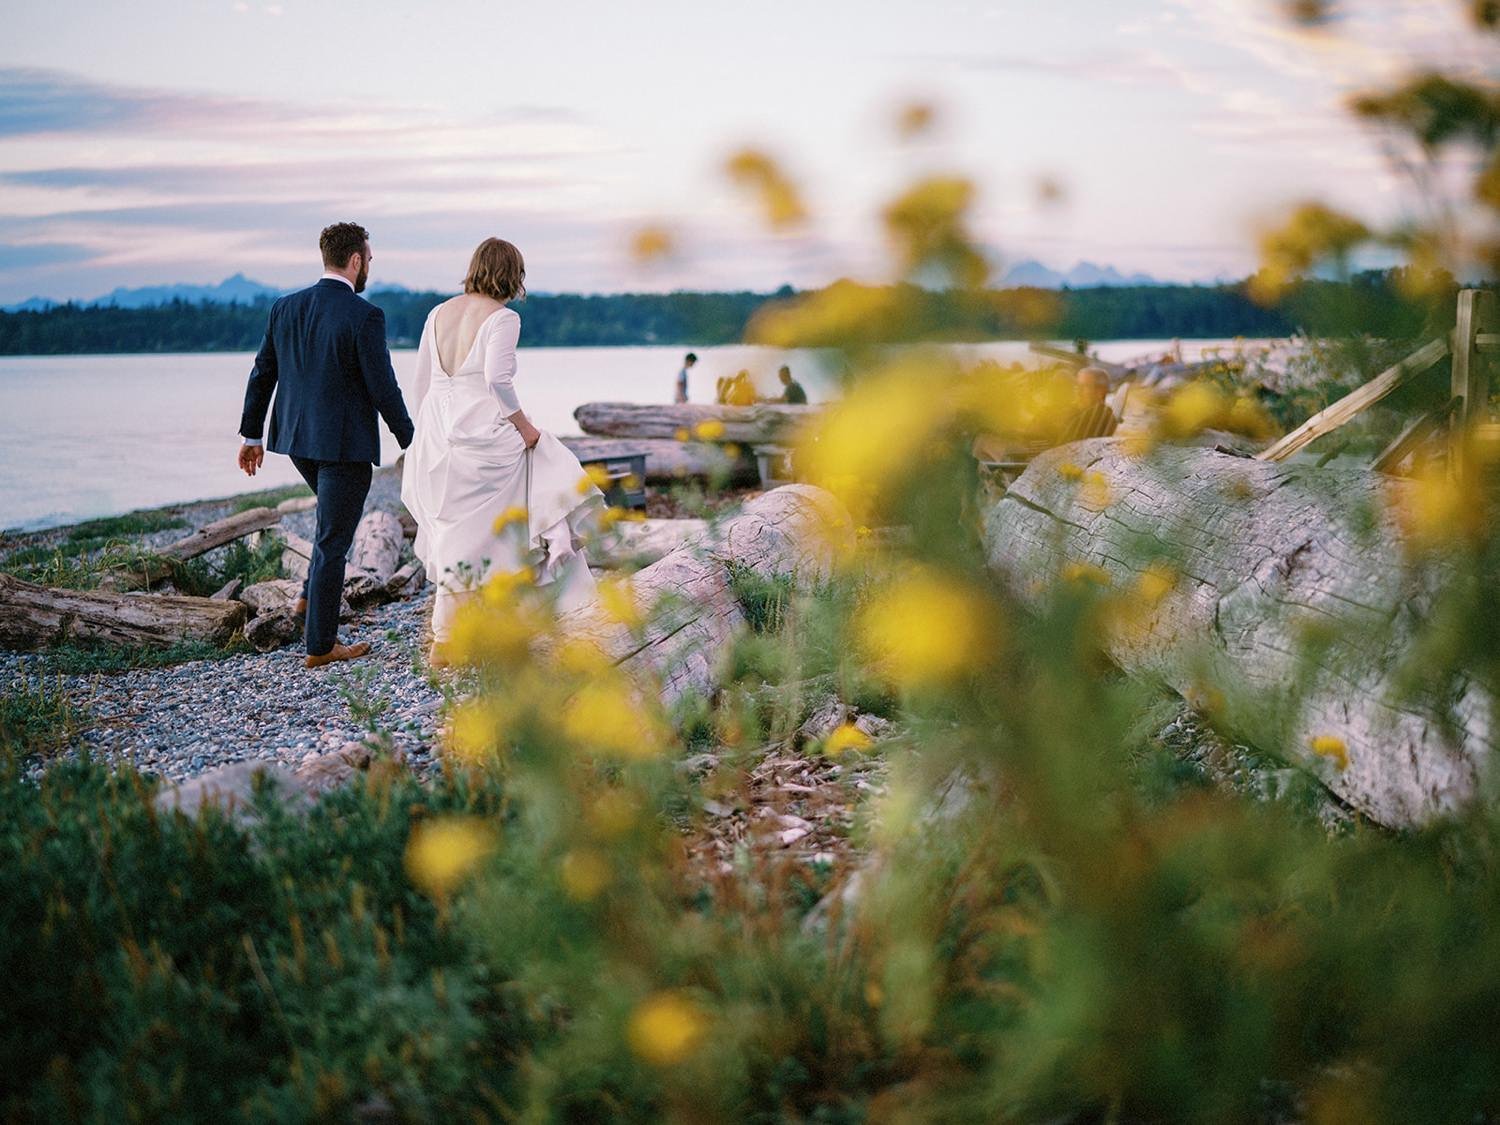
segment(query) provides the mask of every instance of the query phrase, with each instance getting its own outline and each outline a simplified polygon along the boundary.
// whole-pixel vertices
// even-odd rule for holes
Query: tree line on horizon
[[[1450,276],[1416,278],[1407,270],[1360,272],[1346,281],[1303,280],[1269,303],[1254,299],[1250,280],[1229,284],[1108,287],[1057,291],[1024,288],[986,291],[982,297],[904,285],[896,287],[911,322],[921,324],[929,337],[971,342],[995,339],[1136,339],[1316,336],[1361,334],[1400,340],[1442,330],[1451,319],[1457,285]],[[272,298],[249,303],[173,302],[144,308],[66,304],[45,310],[0,313],[0,355],[28,355],[252,351],[260,344]],[[704,347],[742,342],[753,315],[768,305],[797,295],[789,285],[777,291],[638,293],[601,295],[537,294],[517,303],[524,320],[523,347],[667,345]],[[394,347],[415,347],[429,309],[451,295],[435,292],[381,291],[368,295],[386,314],[388,339]]]

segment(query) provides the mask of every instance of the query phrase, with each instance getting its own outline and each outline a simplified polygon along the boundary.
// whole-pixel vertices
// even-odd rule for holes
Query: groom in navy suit
[[[272,305],[266,334],[249,377],[240,430],[239,466],[252,477],[263,463],[265,449],[288,455],[317,497],[316,540],[298,612],[305,612],[306,665],[310,668],[366,655],[370,644],[339,644],[337,630],[347,554],[363,511],[374,465],[379,463],[378,411],[403,450],[410,444],[414,431],[389,358],[383,311],[361,298],[372,258],[367,230],[356,223],[338,223],[323,229],[319,240],[325,271],[316,285],[281,298]],[[268,410],[270,414],[269,441],[262,439]]]

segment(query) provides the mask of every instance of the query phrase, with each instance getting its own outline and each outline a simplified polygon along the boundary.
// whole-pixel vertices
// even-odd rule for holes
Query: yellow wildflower
[[[585,495],[594,488],[604,491],[611,487],[612,482],[608,474],[601,466],[594,464],[584,466],[584,476],[578,481],[577,490],[580,494]]]
[[[517,592],[533,583],[536,574],[528,567],[524,567],[514,571],[498,571],[489,577],[482,588],[482,599],[486,605],[497,608],[508,606],[514,599]]]
[[[929,568],[913,567],[858,611],[854,629],[861,646],[880,662],[893,679],[902,686],[917,687],[938,684],[961,677],[980,654],[986,639],[983,628],[984,606],[966,590]]]
[[[806,217],[806,211],[795,186],[772,157],[760,150],[746,149],[731,156],[724,167],[729,178],[738,185],[757,195],[767,220],[772,227],[787,227],[801,223]]]
[[[1097,511],[1108,507],[1113,501],[1112,491],[1106,477],[1098,471],[1090,471],[1084,474],[1082,487],[1079,494],[1080,502],[1086,507]]]
[[[685,427],[678,427],[674,432],[674,439],[680,442],[686,442],[691,437],[689,430]]]
[[[669,1067],[683,1062],[697,1050],[708,1030],[708,1017],[699,1005],[679,992],[659,992],[643,1000],[631,1014],[626,1031],[627,1043],[637,1056],[654,1066]]]
[[[575,901],[586,902],[596,898],[609,884],[612,878],[612,871],[607,858],[594,848],[572,849],[563,856],[560,865],[560,878],[565,894]]]
[[[405,851],[405,866],[411,881],[432,897],[444,897],[475,869],[483,859],[494,851],[497,843],[494,829],[479,817],[453,816],[435,820],[418,822],[413,828]]]
[[[786,300],[769,302],[755,313],[746,329],[746,342],[782,347],[846,346],[859,342],[875,342],[897,334],[911,311],[896,288],[887,286],[869,286],[843,278],[824,288]]]
[[[1112,578],[1109,572],[1096,564],[1083,561],[1075,561],[1064,565],[1062,576],[1066,582],[1081,584],[1090,584],[1103,587],[1111,586]]]
[[[1310,741],[1311,748],[1315,754],[1330,759],[1341,773],[1348,765],[1348,752],[1347,745],[1342,738],[1331,735],[1319,735],[1313,737]]]
[[[618,789],[605,789],[588,805],[585,816],[590,827],[601,839],[613,839],[623,835],[635,824],[638,816],[637,804],[628,794]]]
[[[698,423],[694,428],[694,434],[699,440],[710,441],[717,440],[723,437],[725,433],[724,423],[720,419],[710,418]]]
[[[650,225],[638,229],[632,236],[630,242],[630,254],[637,262],[642,264],[671,255],[676,250],[676,241],[671,232],[660,226]]]
[[[496,518],[492,526],[492,531],[497,536],[501,534],[509,527],[516,524],[524,525],[528,518],[528,509],[523,506],[513,506],[508,508]]]
[[[640,628],[644,623],[644,617],[635,600],[633,586],[629,578],[610,578],[599,583],[597,589],[599,604],[608,617],[632,630]]]
[[[1058,466],[1057,472],[1062,479],[1070,481],[1078,481],[1082,479],[1084,474],[1084,470],[1076,464],[1070,462],[1066,462]]]
[[[846,722],[833,731],[825,740],[822,748],[824,753],[830,756],[837,756],[849,750],[863,750],[869,747],[873,741],[868,734],[852,723]]]
[[[1464,481],[1449,475],[1444,466],[1436,466],[1411,479],[1409,483],[1392,485],[1398,523],[1418,548],[1457,542],[1482,530],[1484,519],[1484,499],[1478,491],[1467,487]]]
[[[1225,407],[1224,395],[1212,384],[1200,381],[1187,384],[1176,391],[1170,398],[1165,407],[1164,416],[1170,432],[1178,436],[1191,436],[1216,423]]]
[[[1177,584],[1177,575],[1172,569],[1162,564],[1154,564],[1142,573],[1136,583],[1135,592],[1139,599],[1148,605],[1154,606],[1162,600]]]
[[[661,734],[644,711],[643,702],[622,678],[602,677],[583,686],[563,708],[561,722],[563,734],[576,745],[590,747],[625,758],[642,759],[659,755],[663,749]]]
[[[468,762],[476,762],[494,751],[498,734],[498,715],[493,707],[477,701],[467,701],[455,710],[450,721],[447,741],[450,748],[459,759]]]

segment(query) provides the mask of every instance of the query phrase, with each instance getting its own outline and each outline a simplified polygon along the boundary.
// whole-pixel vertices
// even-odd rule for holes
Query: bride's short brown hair
[[[519,249],[506,240],[490,237],[481,242],[474,252],[463,285],[463,292],[482,294],[502,302],[525,297],[525,264]]]

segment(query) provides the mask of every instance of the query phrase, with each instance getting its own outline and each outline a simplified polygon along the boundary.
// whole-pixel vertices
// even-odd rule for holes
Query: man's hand
[[[239,451],[238,458],[239,467],[250,477],[254,476],[263,463],[264,457],[264,446],[242,444]]]

